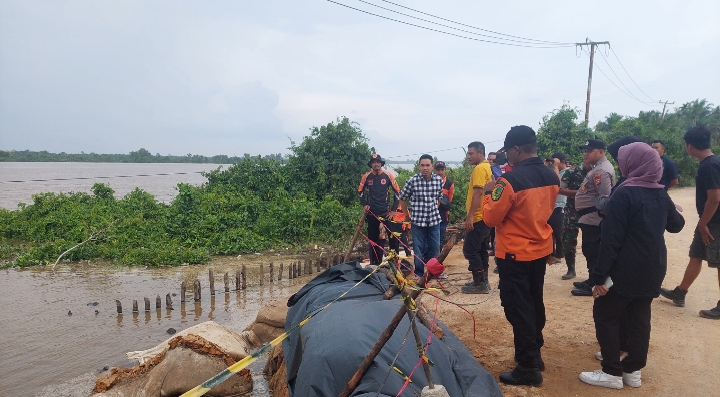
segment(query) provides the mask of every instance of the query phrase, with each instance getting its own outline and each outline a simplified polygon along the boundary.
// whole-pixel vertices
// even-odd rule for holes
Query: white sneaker
[[[622,378],[624,384],[629,386],[632,387],[636,388],[640,387],[642,383],[641,380],[641,372],[642,371],[638,370],[631,373],[623,373]]]
[[[580,377],[579,375],[580,380],[588,384],[593,385],[616,389],[623,389],[623,378],[620,376],[614,376],[606,373],[601,370],[597,370],[592,372],[581,372]]]

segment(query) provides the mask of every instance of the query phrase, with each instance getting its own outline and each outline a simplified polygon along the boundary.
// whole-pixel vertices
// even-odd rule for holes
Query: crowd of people
[[[587,263],[588,279],[573,283],[572,296],[594,297],[593,316],[600,351],[594,356],[601,361],[601,370],[580,373],[580,379],[589,384],[616,389],[641,386],[641,369],[646,366],[651,326],[651,301],[661,295],[684,307],[689,288],[701,272],[703,260],[717,270],[720,283],[720,159],[711,152],[711,132],[703,126],[692,127],[684,135],[687,153],[700,161],[696,177],[696,209],[700,217],[689,251],[690,259],[681,283],[673,289],[662,288],[667,268],[667,252],[663,233],[679,233],[685,224],[680,207],[674,204],[667,191],[678,183],[678,167],[664,155],[665,144],[658,140],[649,144],[634,136],[626,136],[608,145],[600,139],[589,139],[579,148],[583,153],[583,163],[574,166],[568,162],[566,154],[557,152],[544,159],[538,156],[535,131],[526,125],[510,128],[500,150],[486,154],[485,146],[478,141],[468,144],[467,161],[474,167],[468,185],[463,251],[472,279],[460,289],[465,294],[488,294],[491,290],[488,276],[490,256],[494,256],[499,280],[499,294],[506,318],[513,328],[516,368],[500,374],[500,382],[516,385],[541,385],[544,366],[541,351],[544,341],[542,332],[546,321],[543,292],[546,265],[565,262],[568,272],[561,277],[567,281],[576,277],[576,248],[581,230],[581,251]],[[424,276],[424,263],[438,255],[448,220],[449,204],[453,198],[454,184],[445,175],[446,165],[425,154],[419,158],[419,173],[410,178],[401,191],[390,173],[381,169],[385,162],[375,153],[368,164],[372,170],[363,176],[358,191],[367,216],[371,265],[382,262],[384,240],[382,223],[390,230],[390,248],[407,247],[405,235],[409,223],[412,231],[415,274]],[[720,300],[715,308],[700,311],[700,317],[720,320]],[[619,178],[605,152],[613,158],[620,171]]]

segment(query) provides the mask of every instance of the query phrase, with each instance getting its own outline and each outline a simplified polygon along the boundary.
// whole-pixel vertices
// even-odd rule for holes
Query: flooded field
[[[116,267],[110,264],[79,263],[58,265],[54,271],[48,266],[20,269],[0,269],[0,347],[0,390],[8,396],[35,396],[46,388],[92,372],[97,372],[105,366],[130,366],[134,364],[125,357],[126,352],[151,348],[170,337],[166,332],[170,327],[180,331],[204,321],[212,320],[239,332],[253,321],[259,308],[271,300],[285,297],[297,291],[311,276],[288,280],[286,270],[282,281],[269,282],[269,262],[275,262],[275,280],[280,262],[284,262],[285,270],[290,262],[307,259],[307,256],[280,256],[267,254],[237,257],[218,257],[206,265],[157,268],[138,268]],[[247,266],[247,290],[224,293],[223,274],[229,272],[233,290],[235,272],[243,263]],[[194,304],[192,297],[192,281],[200,279],[202,290],[202,303]],[[208,268],[214,269],[216,296],[209,295]],[[183,280],[188,284],[187,303],[180,304],[180,285]],[[168,292],[172,295],[174,311],[165,309],[165,296]],[[264,266],[264,286],[259,283],[259,270],[261,262]],[[145,312],[143,300],[147,296],[151,302],[151,312]],[[122,301],[123,315],[117,315],[115,299]],[[156,295],[163,297],[162,309],[155,310]],[[138,300],[140,313],[132,313],[132,300]],[[263,368],[254,368],[252,372],[260,372]],[[44,395],[59,395],[53,391]]]

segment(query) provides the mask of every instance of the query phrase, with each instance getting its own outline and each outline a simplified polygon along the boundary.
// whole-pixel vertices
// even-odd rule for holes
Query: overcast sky
[[[574,48],[522,48],[472,41],[381,19],[324,0],[212,1],[0,1],[0,149],[111,153],[124,153],[144,147],[152,153],[226,155],[286,153],[291,139],[299,142],[312,126],[320,126],[345,115],[359,124],[379,153],[387,157],[431,151],[446,161],[463,158],[463,150],[435,151],[464,146],[473,139],[487,142],[488,150],[497,149],[510,126],[524,123],[536,129],[543,116],[567,102],[584,111],[589,58]],[[469,25],[514,36],[558,42],[610,41],[619,59],[647,97],[632,82],[611,51],[600,49],[624,85],[642,101],[671,100],[677,105],[699,98],[720,103],[720,1],[712,0],[603,1],[599,2],[510,0],[502,2],[458,0],[394,0],[399,4]],[[611,112],[634,116],[641,110],[663,109],[634,100],[615,86],[595,68],[590,122],[592,126]],[[415,20],[354,0],[337,0],[350,6],[401,20],[480,39],[490,39]],[[450,24],[378,0],[368,2],[435,21]],[[595,63],[622,88],[600,54]],[[474,32],[489,33],[458,25],[453,26]]]

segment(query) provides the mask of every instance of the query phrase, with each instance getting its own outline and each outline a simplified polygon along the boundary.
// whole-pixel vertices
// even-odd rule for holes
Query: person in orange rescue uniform
[[[498,264],[500,297],[506,318],[513,327],[516,367],[511,371],[499,374],[500,381],[508,384],[539,386],[543,380],[541,372],[545,367],[539,350],[544,344],[542,332],[546,321],[543,293],[544,280],[547,257],[553,252],[552,228],[547,222],[552,214],[559,188],[559,180],[556,174],[546,166],[537,155],[536,135],[532,128],[522,125],[511,128],[506,136],[503,149],[507,152],[508,160],[513,169],[485,186],[485,195],[482,208],[484,221],[490,227],[496,227],[496,244],[495,251]]]

